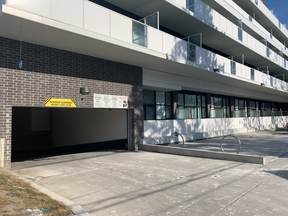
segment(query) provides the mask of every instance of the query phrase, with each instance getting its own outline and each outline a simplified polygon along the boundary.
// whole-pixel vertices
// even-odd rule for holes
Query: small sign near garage
[[[122,108],[127,109],[128,107],[128,97],[126,96],[105,95],[101,94],[94,94],[94,107],[97,108]]]
[[[45,102],[45,106],[52,107],[76,107],[76,100],[72,99],[67,99],[51,98],[46,98]]]

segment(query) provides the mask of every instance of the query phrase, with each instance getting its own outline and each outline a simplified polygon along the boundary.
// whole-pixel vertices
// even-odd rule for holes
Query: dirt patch
[[[25,211],[28,209],[33,209],[48,210],[43,212],[43,215],[52,216],[67,216],[72,213],[71,209],[59,202],[51,198],[45,194],[41,193],[34,188],[28,183],[3,170],[0,169],[0,215],[7,216],[25,216],[32,215]]]

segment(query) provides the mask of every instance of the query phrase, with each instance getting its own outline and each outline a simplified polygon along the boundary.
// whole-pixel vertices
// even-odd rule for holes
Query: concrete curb
[[[183,148],[171,147],[167,146],[151,145],[145,144],[139,145],[139,150],[149,151],[154,152],[162,153],[179,155],[206,158],[222,160],[226,160],[233,161],[249,163],[260,164],[264,165],[265,163],[265,159],[264,157],[245,155],[233,154],[218,152],[200,150],[196,150]]]
[[[27,182],[33,187],[39,191],[62,203],[70,208],[76,216],[89,216],[88,212],[81,206],[68,199],[65,198],[47,189],[33,182],[29,181],[26,179],[11,171],[7,171],[6,169],[6,171],[20,179],[25,180],[23,181]]]

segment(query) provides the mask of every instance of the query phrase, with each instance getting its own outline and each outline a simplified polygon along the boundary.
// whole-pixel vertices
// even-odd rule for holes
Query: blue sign
[[[19,63],[19,68],[22,69],[23,63],[21,59]]]

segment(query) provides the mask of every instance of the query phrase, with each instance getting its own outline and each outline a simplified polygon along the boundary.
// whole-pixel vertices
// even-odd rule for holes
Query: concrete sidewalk
[[[230,161],[206,159],[165,154],[145,152],[109,151],[111,152],[95,152],[53,157],[35,161],[34,167],[32,161],[26,162],[27,168],[23,168],[24,164],[12,164],[15,173],[82,206],[91,215],[197,215],[274,215],[288,215],[288,181],[288,154],[279,158],[275,158],[267,165],[250,164]],[[288,144],[288,140],[282,140],[284,144]]]
[[[288,142],[287,144],[288,135],[286,131],[266,130],[264,131],[241,134],[237,134],[236,137],[230,136],[194,141],[187,141],[183,144],[182,142],[173,144],[172,146],[168,145],[151,145],[147,144],[139,145],[139,149],[146,151],[178,155],[187,156],[207,158],[243,162],[261,164],[266,164],[282,155],[288,154]],[[222,141],[222,149],[219,147]],[[238,145],[240,141],[241,145]],[[223,148],[224,152],[221,152]]]

